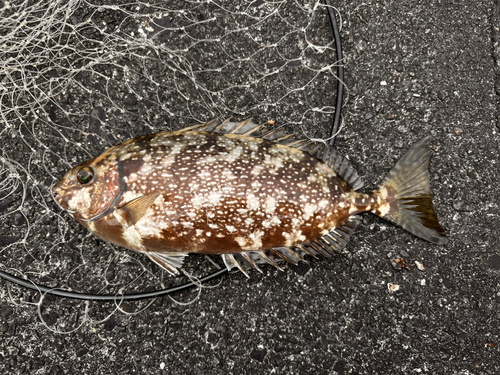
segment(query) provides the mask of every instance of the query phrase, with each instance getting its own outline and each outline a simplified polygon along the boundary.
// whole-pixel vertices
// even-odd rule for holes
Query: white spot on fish
[[[255,191],[259,190],[259,188],[263,185],[258,181],[257,180],[255,181],[251,184],[252,189]]]
[[[277,202],[274,197],[270,196],[268,196],[265,201],[264,206],[266,214],[267,213],[274,213],[277,203]]]
[[[221,196],[222,195],[218,192],[213,192],[208,196],[208,200],[212,205],[216,205],[220,202]]]
[[[239,245],[242,249],[246,249],[247,245],[247,239],[243,237],[236,237],[235,240]]]
[[[140,250],[145,250],[143,245],[142,242],[142,236],[140,232],[134,227],[132,226],[133,227],[125,228],[122,235],[124,239],[127,243],[129,248],[130,248],[137,251]]]
[[[198,208],[202,207],[205,202],[205,197],[204,197],[201,195],[196,195],[191,199],[191,203],[194,208]]]
[[[329,201],[325,199],[323,199],[318,202],[318,205],[320,209],[324,209],[324,208],[328,207],[329,203]]]
[[[256,250],[261,249],[262,247],[262,237],[264,234],[264,232],[262,231],[258,231],[251,233],[249,236],[252,241],[251,248],[251,249]]]
[[[313,216],[316,211],[318,210],[318,206],[313,204],[307,203],[304,207],[303,211],[304,211],[303,217],[307,220],[308,219],[312,216]]]
[[[260,202],[258,198],[252,193],[248,193],[250,194],[247,194],[246,201],[248,209],[253,210],[255,210],[259,208],[260,206]]]
[[[262,226],[265,228],[269,228],[273,226],[279,226],[277,225],[281,224],[281,220],[277,217],[279,216],[272,216],[271,218],[262,222]]]
[[[250,173],[251,174],[255,176],[260,175],[263,170],[264,170],[264,166],[262,165],[258,165],[254,166]]]
[[[233,148],[229,154],[224,157],[224,161],[225,160],[230,163],[232,163],[240,157],[242,153],[242,147],[240,146],[236,146],[238,147]]]
[[[320,175],[327,178],[330,178],[337,175],[335,173],[327,164],[323,163],[318,163],[315,168]]]
[[[132,155],[130,153],[126,153],[121,155],[120,156],[119,160],[121,161],[128,160]]]
[[[283,232],[283,235],[286,239],[286,246],[294,246],[298,244],[303,243],[306,239],[306,238],[302,233],[300,230],[290,234],[290,233]]]

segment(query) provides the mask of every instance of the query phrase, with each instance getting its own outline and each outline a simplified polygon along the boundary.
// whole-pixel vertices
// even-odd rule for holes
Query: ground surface
[[[198,300],[184,307],[167,298],[121,305],[77,302],[46,297],[37,314],[37,295],[1,281],[0,334],[0,372],[12,374],[135,374],[375,374],[500,374],[500,339],[500,182],[498,149],[500,144],[500,4],[494,1],[455,2],[429,1],[342,1],[334,3],[341,15],[348,97],[343,111],[344,127],[336,143],[341,153],[346,154],[365,178],[367,189],[374,187],[409,145],[429,134],[434,136],[431,172],[436,210],[450,240],[444,247],[429,244],[373,216],[366,215],[345,253],[332,260],[317,260],[283,272],[266,267],[264,276],[253,272],[248,280],[241,274],[228,275],[215,288],[203,289]],[[162,272],[139,257],[110,260],[118,252],[78,227],[68,216],[41,216],[37,196],[26,202],[27,221],[43,221],[28,234],[40,244],[40,255],[32,249],[12,246],[1,252],[2,270],[22,270],[40,283],[88,292],[101,292],[96,280],[105,278],[119,287],[137,278],[134,291],[157,287],[169,277],[162,275],[155,286],[147,283],[138,259],[156,276]],[[113,108],[103,104],[109,122],[117,121],[123,132],[114,138],[162,129],[162,118],[176,118],[167,114],[155,118],[155,125],[148,128],[133,107],[148,106],[127,95],[123,100],[130,111],[113,118]],[[29,159],[27,147],[19,139],[21,132],[2,136],[4,155]],[[92,155],[103,151],[107,145],[101,141],[106,128],[91,120],[89,133],[98,136],[81,141]],[[27,230],[22,217],[10,214],[2,222],[2,242]],[[285,115],[278,119],[292,125],[300,115],[293,107],[301,100],[288,96],[277,111]],[[65,247],[54,250],[48,237],[62,228],[59,219],[68,224]],[[326,113],[324,121],[302,124],[314,136],[324,136],[333,115]],[[74,159],[63,142],[53,141],[54,154],[73,163],[85,156]],[[59,177],[67,166],[58,165],[58,157],[49,156],[45,162],[47,172]],[[184,115],[164,128],[180,128],[197,122]],[[86,99],[74,98],[68,109],[87,113]],[[334,92],[334,80],[326,81],[324,90],[307,94],[312,98]],[[40,167],[38,182],[46,187],[56,181]],[[166,97],[169,106],[187,107],[186,102]],[[331,37],[326,16],[318,25]],[[197,293],[191,292],[176,297],[189,302]],[[279,24],[262,32],[279,34]],[[28,251],[35,256],[36,262],[26,260]],[[204,262],[199,275],[211,270]],[[53,203],[48,203],[50,212],[59,212]],[[265,121],[262,107],[255,116]],[[424,270],[416,269],[415,260],[423,264]],[[399,285],[397,292],[390,291],[389,285]],[[402,257],[410,269],[400,267]],[[84,11],[76,17],[88,17]],[[10,213],[8,205],[0,209]]]

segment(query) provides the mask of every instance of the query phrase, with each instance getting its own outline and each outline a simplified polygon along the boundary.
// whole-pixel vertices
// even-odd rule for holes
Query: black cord
[[[99,295],[89,294],[67,291],[59,289],[49,288],[45,286],[38,285],[34,283],[17,277],[2,271],[0,271],[0,277],[11,282],[27,288],[33,290],[57,296],[81,300],[98,301],[125,301],[145,299],[167,295],[182,291],[209,281],[225,274],[229,272],[226,267],[201,278],[194,282],[190,282],[167,289],[149,292],[144,292],[136,294],[132,294],[122,295],[118,294],[112,295]]]
[[[341,113],[343,102],[344,78],[343,56],[341,44],[341,39],[337,21],[335,15],[335,11],[330,0],[325,0],[331,23],[335,41],[337,54],[337,61],[338,65],[337,70],[338,79],[337,86],[337,98],[335,111],[335,115],[330,135],[330,145],[333,146],[335,139],[335,134],[337,133],[339,126]]]
[[[163,296],[183,291],[190,288],[194,287],[228,273],[227,267],[200,278],[196,281],[187,283],[163,290],[133,294],[122,295],[118,294],[114,295],[101,295],[87,294],[50,288],[33,283],[17,277],[5,272],[0,271],[0,277],[6,280],[32,290],[57,296],[81,300],[98,301],[127,301],[144,299]],[[338,66],[337,100],[334,120],[332,125],[330,145],[333,146],[335,139],[334,135],[338,132],[342,107],[343,95],[343,81],[344,77],[343,58],[340,35],[334,9],[333,8],[330,0],[325,0],[333,31],[336,45]]]

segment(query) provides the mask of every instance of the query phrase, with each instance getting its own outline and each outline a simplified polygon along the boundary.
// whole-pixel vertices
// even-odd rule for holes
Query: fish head
[[[55,200],[61,208],[65,209],[77,219],[84,221],[94,221],[110,213],[119,200],[123,191],[123,179],[119,171],[118,164],[112,160],[103,160],[99,158],[95,158],[69,170],[60,181],[53,186],[52,191]]]

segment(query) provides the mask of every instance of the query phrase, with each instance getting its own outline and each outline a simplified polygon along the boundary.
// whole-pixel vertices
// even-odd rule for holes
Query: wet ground
[[[365,189],[374,188],[403,152],[417,140],[432,134],[434,153],[430,170],[436,210],[450,240],[444,247],[427,243],[367,213],[344,254],[330,260],[315,260],[281,272],[266,266],[264,276],[252,271],[249,279],[238,273],[224,277],[216,287],[202,290],[199,299],[184,307],[165,297],[141,304],[122,304],[117,312],[113,304],[77,303],[47,296],[41,312],[45,325],[37,314],[36,295],[14,288],[15,298],[9,298],[7,282],[1,281],[2,297],[0,312],[0,372],[12,374],[136,374],[422,374],[500,374],[500,211],[499,147],[500,143],[500,3],[496,1],[453,2],[435,1],[351,1],[334,3],[342,16],[342,34],[348,94],[343,111],[344,126],[336,144],[365,178]],[[55,322],[73,311],[80,311],[63,328]],[[106,248],[99,240],[87,237],[93,253]],[[90,261],[82,277],[92,278],[94,266]],[[87,309],[94,322],[79,326]],[[194,291],[176,297],[185,302],[196,296]],[[10,154],[17,150],[13,139],[4,146]],[[123,120],[123,128],[134,126],[134,117]],[[108,279],[120,280],[119,270],[113,269]],[[10,270],[4,252],[1,269]],[[303,125],[313,134],[318,124]],[[50,331],[55,329],[74,332],[65,334]],[[134,106],[134,98],[128,98],[128,106]],[[48,284],[52,278],[37,280]],[[284,102],[293,109],[294,101]]]

